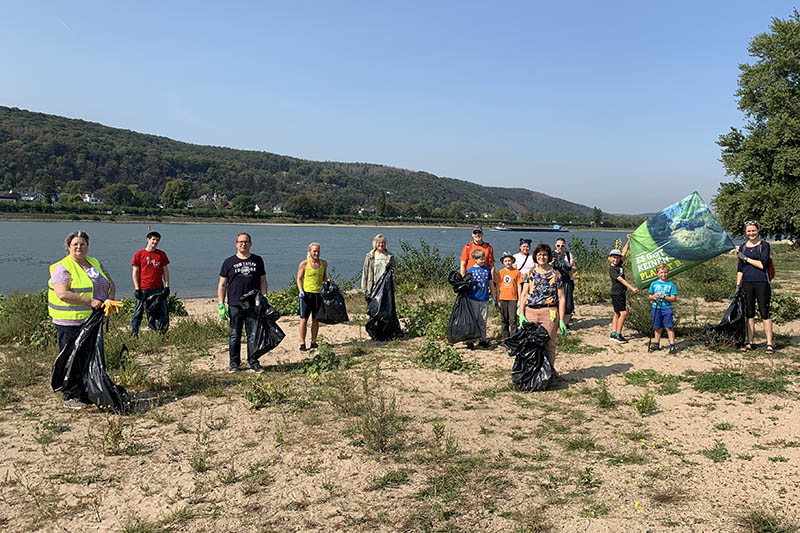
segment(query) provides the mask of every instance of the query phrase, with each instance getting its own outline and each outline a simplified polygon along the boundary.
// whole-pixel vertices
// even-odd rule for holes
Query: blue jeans
[[[233,305],[229,307],[230,324],[231,328],[229,342],[229,359],[230,365],[238,367],[241,362],[240,356],[241,346],[241,338],[243,326],[245,327],[248,338],[255,331],[257,320],[257,316],[254,309],[245,309],[239,306]],[[251,366],[259,360],[252,360],[250,354],[249,345],[247,361]]]
[[[159,287],[158,289],[144,290],[142,299],[135,299],[135,307],[131,323],[132,335],[138,335],[139,330],[145,311],[145,304],[148,297],[154,294],[160,294],[163,289]],[[167,310],[167,301],[164,299],[163,306],[163,312],[166,316]]]

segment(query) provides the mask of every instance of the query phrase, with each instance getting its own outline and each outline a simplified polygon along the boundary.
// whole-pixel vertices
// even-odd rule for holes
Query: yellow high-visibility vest
[[[60,299],[56,295],[52,283],[48,279],[48,311],[51,318],[62,320],[83,320],[89,317],[94,309],[89,305],[79,305],[71,304]],[[86,296],[91,299],[93,294],[93,283],[82,267],[70,257],[68,256],[51,265],[49,269],[51,277],[56,266],[63,265],[69,273],[71,278],[70,285],[70,291]],[[108,279],[101,269],[99,261],[95,258],[86,256],[87,260],[104,278]]]

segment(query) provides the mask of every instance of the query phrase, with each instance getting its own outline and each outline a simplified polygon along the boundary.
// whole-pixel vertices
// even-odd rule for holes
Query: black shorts
[[[618,294],[612,293],[611,297],[614,313],[619,312],[626,311],[626,297],[627,293],[623,292]]]
[[[313,318],[316,318],[322,304],[322,298],[320,293],[306,293],[300,300],[300,307],[299,314],[301,318],[307,318],[313,315]]]
[[[744,294],[745,306],[745,318],[755,318],[755,306],[757,301],[759,312],[762,320],[770,318],[771,287],[769,282],[744,282],[742,286]]]

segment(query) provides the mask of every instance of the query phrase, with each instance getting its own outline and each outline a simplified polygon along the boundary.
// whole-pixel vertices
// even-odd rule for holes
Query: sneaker
[[[259,373],[260,372],[264,372],[265,370],[260,364],[258,361],[256,361],[249,365],[248,371],[253,372]]]
[[[230,363],[228,372],[231,373],[235,373],[239,371],[240,369],[239,365],[231,364]]]
[[[320,346],[315,342],[312,342],[309,347],[309,349],[316,349]]]
[[[611,340],[615,340],[617,336],[617,333],[615,332],[611,332],[610,337]]]
[[[300,351],[307,351],[308,349],[305,344],[301,344],[299,348]]]
[[[486,341],[480,341],[478,344],[479,347],[483,349],[490,349],[491,347],[491,345]]]
[[[619,343],[623,343],[623,344],[628,342],[626,338],[621,334],[617,334],[617,335],[613,337],[613,340]]]
[[[648,352],[655,352],[660,350],[660,348],[659,344],[655,343],[657,344],[651,344],[649,348],[648,347]]]
[[[69,399],[65,399],[63,403],[64,407],[72,409],[82,409],[88,407],[89,404],[83,402],[79,399],[75,398],[71,398]]]
[[[678,351],[676,345],[672,344],[671,344],[669,348],[668,354],[671,355],[676,355]]]
[[[473,343],[466,343],[466,346],[467,350],[474,350],[475,348]]]

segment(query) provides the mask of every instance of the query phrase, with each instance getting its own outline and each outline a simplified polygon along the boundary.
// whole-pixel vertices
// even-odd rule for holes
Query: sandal
[[[741,348],[740,349],[741,352],[745,352],[752,351],[753,349],[753,347],[751,343],[747,343]]]
[[[770,355],[773,354],[774,354],[775,350],[774,351],[774,346],[770,344],[767,344],[766,347],[766,354]]]

